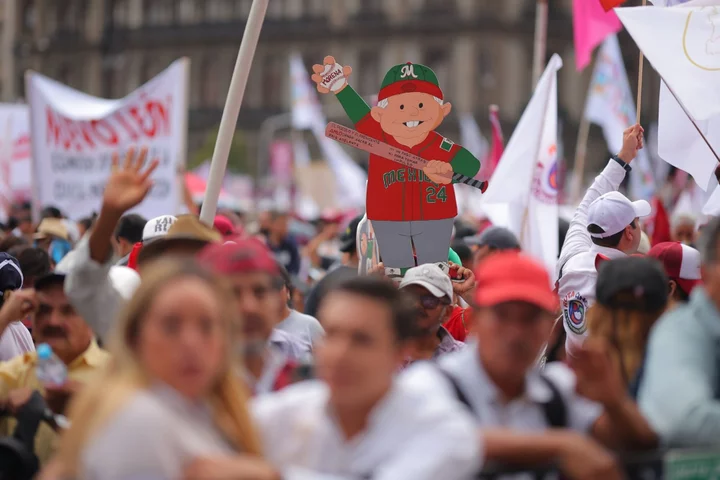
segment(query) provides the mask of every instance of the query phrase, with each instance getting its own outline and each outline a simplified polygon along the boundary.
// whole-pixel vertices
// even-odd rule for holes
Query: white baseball
[[[340,90],[347,82],[347,80],[343,72],[343,66],[337,63],[330,65],[326,65],[321,75],[322,79],[321,85],[333,92]]]

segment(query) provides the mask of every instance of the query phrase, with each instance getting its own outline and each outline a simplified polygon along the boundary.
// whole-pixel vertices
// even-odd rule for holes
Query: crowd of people
[[[415,265],[400,279],[386,277],[382,261],[367,276],[358,275],[357,231],[362,219],[326,215],[317,222],[315,235],[300,242],[292,232],[293,216],[275,209],[257,213],[220,211],[211,227],[191,214],[146,219],[132,212],[153,188],[150,177],[157,164],[147,160],[147,150],[130,148],[122,161],[116,158],[97,215],[74,223],[54,207],[46,207],[35,222],[29,205],[17,205],[0,238],[0,335],[0,478],[85,479],[401,480],[472,479],[484,472],[492,478],[515,478],[509,472],[555,470],[568,479],[624,479],[621,458],[629,453],[679,447],[713,447],[720,438],[720,391],[717,384],[720,325],[720,218],[701,227],[676,222],[673,241],[644,246],[643,218],[651,213],[647,201],[631,201],[618,191],[643,141],[643,128],[636,124],[625,131],[622,151],[611,158],[585,194],[563,235],[556,276],[526,253],[513,233],[500,226],[456,220],[447,263],[454,276],[436,264]],[[50,384],[39,377],[41,343],[66,367],[66,380]]]

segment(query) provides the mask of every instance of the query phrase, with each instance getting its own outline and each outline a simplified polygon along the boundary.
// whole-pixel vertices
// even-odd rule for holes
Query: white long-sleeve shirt
[[[90,256],[89,242],[81,241],[71,253],[74,257],[64,283],[64,290],[72,305],[83,318],[102,342],[106,342],[108,335],[111,331],[119,310],[124,306],[126,301],[121,292],[116,288],[109,275],[114,263],[110,256],[104,264],[96,263]]]
[[[365,431],[350,439],[346,439],[333,418],[329,404],[329,389],[321,381],[310,381],[291,386],[278,393],[257,398],[253,405],[254,415],[262,437],[268,459],[283,472],[283,478],[290,480],[462,480],[471,479],[479,471],[481,455],[479,436],[471,416],[442,382],[445,381],[432,366],[410,369],[396,379],[391,389],[371,413]]]
[[[604,194],[618,189],[626,174],[625,170],[617,161],[611,160],[602,172],[597,176],[580,203],[573,216],[562,248],[558,265],[559,288],[558,293],[561,304],[564,327],[567,335],[566,350],[570,353],[581,346],[587,333],[586,320],[585,320],[587,309],[594,303],[597,274],[595,263],[598,253],[612,259],[624,257],[624,253],[618,250],[594,245],[587,230],[588,222],[588,210],[592,202]]]

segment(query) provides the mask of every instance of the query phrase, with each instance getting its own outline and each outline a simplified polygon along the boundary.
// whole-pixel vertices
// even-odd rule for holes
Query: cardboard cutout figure
[[[377,106],[370,108],[347,82],[353,68],[337,64],[332,56],[324,58],[324,65],[314,65],[312,78],[320,93],[334,93],[358,131],[373,138],[416,155],[428,161],[422,170],[403,166],[379,155],[370,154],[366,206],[367,218],[371,220],[387,275],[396,279],[402,277],[407,270],[417,264],[436,263],[449,273],[447,258],[457,208],[452,177],[455,172],[473,178],[480,169],[480,161],[464,148],[434,132],[451,110],[451,105],[446,103],[436,75],[426,66],[410,63],[394,66],[385,76],[379,93]]]
[[[379,262],[379,252],[372,224],[365,214],[358,225],[356,243],[359,262],[358,265],[358,271],[359,275],[367,275]]]

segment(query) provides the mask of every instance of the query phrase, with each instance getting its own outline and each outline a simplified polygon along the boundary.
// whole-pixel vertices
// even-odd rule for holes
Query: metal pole
[[[533,89],[535,88],[544,69],[547,47],[548,8],[548,0],[537,0],[536,9],[536,15],[533,64]]]

